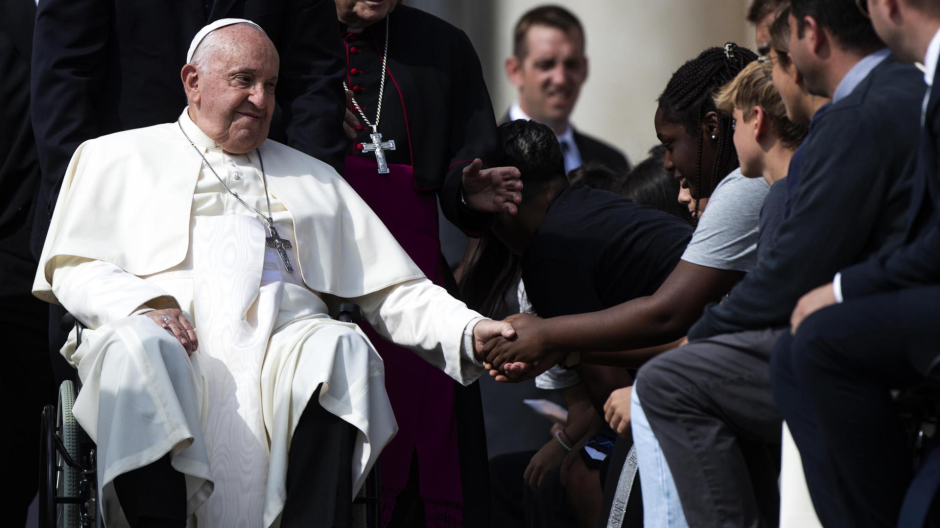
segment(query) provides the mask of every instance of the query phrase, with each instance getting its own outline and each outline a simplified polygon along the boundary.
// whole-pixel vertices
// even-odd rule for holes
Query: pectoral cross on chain
[[[285,267],[288,272],[293,272],[293,269],[289,260],[286,250],[292,248],[292,245],[289,240],[280,238],[273,224],[269,224],[269,228],[271,236],[265,238],[267,247],[275,249],[278,253]]]
[[[385,156],[384,150],[396,150],[394,139],[386,142],[382,142],[382,134],[377,132],[377,127],[373,126],[373,133],[369,135],[374,143],[362,143],[363,152],[374,152],[377,160],[379,174],[388,174],[389,171]]]

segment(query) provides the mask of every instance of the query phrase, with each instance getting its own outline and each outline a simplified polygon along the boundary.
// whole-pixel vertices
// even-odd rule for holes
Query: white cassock
[[[63,183],[33,289],[38,298],[60,303],[88,328],[76,350],[74,331],[62,354],[77,368],[84,386],[74,407],[75,417],[98,446],[99,491],[108,526],[127,525],[113,490],[114,477],[153,462],[170,452],[173,467],[185,474],[191,526],[277,526],[283,508],[290,438],[308,401],[321,382],[320,405],[359,430],[353,456],[353,496],[397,427],[385,390],[383,361],[357,327],[327,317],[340,298],[357,303],[366,319],[383,336],[411,349],[464,385],[474,381],[483,371],[472,355],[472,327],[481,317],[426,279],[366,204],[327,164],[268,139],[259,149],[268,181],[273,217],[280,235],[294,245],[288,253],[295,272],[288,273],[275,252],[265,246],[265,225],[223,188],[175,123],[118,133],[87,142],[76,151]],[[182,112],[180,124],[224,182],[255,209],[268,212],[257,151],[242,156],[225,153]],[[197,330],[200,349],[189,358],[174,337],[140,311],[179,306]]]

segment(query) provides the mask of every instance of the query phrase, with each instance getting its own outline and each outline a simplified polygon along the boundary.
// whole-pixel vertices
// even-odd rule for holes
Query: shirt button
[[[241,179],[240,173],[238,172],[232,172],[231,175],[233,179],[237,181]]]
[[[350,74],[354,76],[357,76],[362,74],[362,71],[356,68],[352,68],[350,71]]]
[[[357,94],[362,93],[364,92],[364,88],[362,86],[356,85],[352,87],[352,91]]]
[[[352,47],[350,47],[349,52],[352,54],[358,54],[360,53],[360,49],[354,46]]]

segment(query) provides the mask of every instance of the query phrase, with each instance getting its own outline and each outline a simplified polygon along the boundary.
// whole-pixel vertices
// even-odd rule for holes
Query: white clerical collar
[[[518,102],[514,102],[510,108],[509,113],[510,120],[532,120],[521,108]],[[556,134],[559,143],[566,143],[573,146],[574,144],[573,127],[569,124],[565,130],[561,135]]]
[[[219,148],[219,145],[211,138],[204,133],[192,120],[189,115],[187,106],[183,111],[179,119],[180,124],[188,137],[197,146],[207,150],[210,149]]]
[[[923,63],[925,67],[925,79],[927,86],[932,86],[938,62],[938,58],[940,58],[940,29],[938,29],[931,41],[927,49],[926,55]]]

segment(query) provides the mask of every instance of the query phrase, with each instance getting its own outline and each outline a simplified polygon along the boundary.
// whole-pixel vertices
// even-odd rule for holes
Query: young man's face
[[[558,28],[541,25],[533,25],[526,34],[526,54],[522,59],[510,58],[507,65],[507,71],[513,84],[519,89],[521,107],[533,120],[553,126],[566,125],[577,101],[581,88],[587,77],[588,65],[584,52],[583,39],[576,28],[566,32]]]
[[[811,116],[806,104],[808,96],[802,86],[800,75],[788,54],[781,62],[781,54],[773,48],[769,54],[773,63],[772,76],[772,83],[780,95],[786,109],[788,118],[791,122],[805,125],[809,123]]]
[[[758,178],[763,176],[763,152],[757,140],[757,128],[760,123],[756,112],[752,112],[750,119],[746,121],[742,109],[734,108],[732,115],[735,122],[735,129],[733,139],[735,147],[739,160],[741,172],[745,176],[751,178]]]

